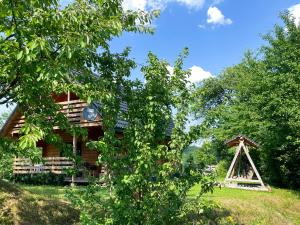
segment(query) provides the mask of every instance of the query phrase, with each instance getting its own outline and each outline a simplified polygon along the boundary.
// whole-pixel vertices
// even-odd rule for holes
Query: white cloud
[[[290,13],[290,15],[294,18],[295,22],[296,25],[299,26],[300,26],[300,4],[297,4],[293,6],[288,9]]]
[[[193,83],[196,83],[208,78],[212,77],[212,74],[208,71],[206,71],[202,68],[198,66],[195,66],[195,65],[190,68],[191,72],[191,76],[189,77],[189,81]]]
[[[122,6],[124,10],[146,10],[147,0],[125,0],[122,2]]]
[[[147,2],[147,6],[151,9],[155,9],[164,10],[167,6],[168,0],[148,0]]]
[[[219,4],[223,2],[223,0],[213,0],[212,3],[212,5],[215,5]]]
[[[208,78],[212,77],[212,74],[210,72],[206,71],[202,68],[194,65],[190,69],[191,74],[189,78],[187,79],[192,83],[196,83]],[[170,75],[173,75],[174,69],[173,67],[169,66],[167,66],[168,72],[169,70]]]
[[[206,27],[204,24],[200,24],[199,23],[198,28],[203,29],[207,28]]]
[[[174,2],[177,3],[184,5],[189,8],[192,9],[197,9],[195,10],[202,8],[205,2],[205,0],[124,0],[122,4],[124,10],[151,10],[156,9],[163,10],[167,7],[168,3]]]
[[[228,18],[225,18],[225,17],[220,10],[216,7],[209,7],[207,14],[208,18],[207,19],[207,23],[217,25],[228,25],[232,24],[232,20]]]
[[[205,0],[176,0],[176,1],[185,5],[190,8],[195,9],[197,9],[202,8],[205,2]]]

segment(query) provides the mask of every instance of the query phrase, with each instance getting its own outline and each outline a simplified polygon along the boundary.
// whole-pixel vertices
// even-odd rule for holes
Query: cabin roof
[[[118,118],[116,126],[117,129],[123,129],[127,127],[128,126],[128,122],[120,118]],[[174,123],[172,119],[169,123],[169,124],[166,131],[166,135],[170,137],[172,133],[172,129],[174,128]],[[127,102],[124,102],[124,101],[120,103],[120,109],[123,113],[124,112],[128,111],[128,107]],[[94,102],[93,104],[97,109],[98,113],[101,115],[101,104],[98,102]]]
[[[19,105],[15,106],[14,110],[12,111],[7,119],[3,125],[0,130],[0,136],[4,136],[7,132],[7,131],[10,127],[10,123],[13,119],[17,117],[18,113],[18,106]]]
[[[244,140],[245,145],[247,145],[253,147],[258,147],[259,145],[255,142],[249,138],[243,135],[238,135],[234,137],[226,141],[225,140],[225,144],[229,147],[238,146],[240,142],[240,140]]]

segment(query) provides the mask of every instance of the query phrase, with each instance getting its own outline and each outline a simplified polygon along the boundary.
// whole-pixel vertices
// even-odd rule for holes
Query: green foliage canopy
[[[98,150],[101,156],[98,161],[105,164],[108,171],[105,180],[109,190],[109,198],[101,197],[97,191],[97,185],[91,185],[87,191],[77,196],[69,194],[75,205],[80,208],[82,221],[86,224],[180,224],[179,219],[180,210],[185,204],[187,192],[195,183],[202,181],[206,191],[210,190],[213,182],[209,177],[203,177],[203,170],[193,170],[193,168],[183,168],[182,159],[183,150],[193,142],[197,136],[202,127],[194,126],[186,133],[186,124],[192,99],[192,93],[187,83],[189,72],[182,69],[185,52],[176,61],[172,76],[167,69],[168,63],[159,59],[150,52],[148,56],[148,64],[142,68],[145,79],[145,83],[138,81],[128,81],[123,83],[121,92],[115,85],[111,85],[111,96],[102,95],[98,97],[104,105],[103,119],[105,126],[103,138],[89,143],[89,147]],[[118,117],[128,121],[128,125],[124,131],[124,137],[120,139],[116,136],[114,128]],[[120,114],[118,109],[121,101],[126,101],[128,105],[128,111]],[[168,135],[167,130],[173,117],[174,125],[172,136]]]
[[[188,71],[181,70],[186,52],[176,62],[173,75],[169,74],[166,61],[161,61],[150,52],[148,65],[141,68],[147,83],[129,80],[130,71],[136,64],[128,58],[129,50],[125,49],[123,53],[111,54],[108,43],[113,37],[121,35],[123,31],[136,32],[153,32],[149,24],[157,14],[156,12],[147,13],[140,11],[123,11],[120,0],[76,0],[63,9],[56,0],[40,1],[5,0],[0,2],[0,98],[3,103],[17,102],[26,118],[26,123],[22,129],[18,149],[26,150],[35,148],[37,141],[43,139],[49,144],[64,145],[58,136],[53,135],[53,127],[58,126],[63,130],[78,137],[86,134],[84,130],[69,123],[65,115],[59,112],[59,106],[53,102],[52,93],[58,94],[70,91],[89,102],[98,101],[101,105],[104,136],[97,141],[88,143],[88,147],[100,151],[99,163],[106,164],[107,174],[104,178],[110,193],[109,198],[101,198],[98,185],[91,185],[77,198],[72,198],[75,205],[81,209],[81,220],[83,224],[174,224],[179,211],[185,202],[186,193],[191,186],[202,179],[201,171],[182,170],[181,157],[183,149],[196,139],[201,127],[192,127],[189,132],[185,132],[185,127],[188,117],[191,93],[187,85]],[[129,122],[122,139],[117,138],[115,126],[119,117]],[[172,137],[166,136],[166,130],[172,118],[172,109],[175,109],[174,126]],[[121,113],[119,106],[122,101],[127,101],[129,111]],[[210,179],[204,179],[206,187],[210,187]]]
[[[197,116],[203,118],[205,123],[209,124],[210,129],[208,129],[206,135],[212,138],[215,148],[219,148],[219,156],[226,157],[227,153],[224,149],[224,141],[235,135],[243,134],[248,136],[261,144],[261,151],[255,154],[260,157],[260,168],[263,172],[263,177],[268,179],[271,182],[278,185],[296,187],[300,187],[300,147],[299,143],[300,113],[300,82],[299,78],[300,70],[299,62],[300,52],[300,29],[290,17],[288,13],[281,15],[284,22],[284,26],[276,25],[273,32],[263,37],[269,44],[262,47],[257,57],[248,52],[242,62],[237,65],[226,69],[219,77],[206,80],[198,90],[199,101],[194,105]]]
[[[74,1],[64,8],[59,5],[59,1],[55,0],[40,1],[36,0],[25,1],[21,0],[2,0],[0,6],[0,103],[17,103],[26,117],[26,123],[23,130],[23,136],[20,140],[20,148],[34,147],[36,140],[47,137],[52,131],[53,126],[59,125],[62,129],[71,130],[72,126],[62,113],[57,113],[60,107],[55,104],[52,97],[53,93],[59,94],[71,91],[83,99],[91,100],[90,94],[97,82],[107,86],[105,74],[109,67],[110,73],[116,72],[124,61],[126,53],[120,55],[110,53],[109,42],[112,38],[120,35],[124,32],[153,32],[149,25],[152,19],[157,16],[157,12],[123,11],[120,0],[80,0]],[[130,62],[127,67],[134,68],[134,63]],[[100,85],[96,91],[102,90]],[[55,137],[49,137],[51,141]],[[44,118],[51,118],[49,121]]]

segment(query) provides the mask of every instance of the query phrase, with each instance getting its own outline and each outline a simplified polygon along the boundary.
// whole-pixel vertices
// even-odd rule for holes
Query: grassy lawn
[[[71,187],[67,186],[65,187],[49,186],[35,186],[11,184],[0,180],[0,225],[8,225],[12,224],[23,225],[60,225],[64,224],[73,225],[79,224],[79,212],[72,208],[65,197],[65,191]],[[205,195],[204,198],[214,201],[221,207],[221,211],[224,212],[224,217],[231,216],[238,224],[253,225],[300,225],[300,193],[295,191],[273,188],[271,192],[262,192],[223,188],[215,188],[214,193]],[[195,185],[189,192],[189,198],[195,198],[199,190],[199,185]],[[73,191],[80,191],[82,187],[77,187]]]
[[[41,197],[45,197],[51,199],[57,199],[64,200],[65,198],[65,191],[71,187],[51,186],[43,186],[25,185],[19,185],[19,187],[28,192],[33,196],[37,198]]]
[[[64,196],[64,192],[67,187],[35,186],[28,186],[11,184],[0,180],[0,225],[8,225],[12,224],[17,225],[66,225],[64,224],[72,225],[79,224],[79,212],[70,206],[70,205],[66,200]]]
[[[213,194],[206,194],[205,197],[212,200],[217,203],[231,214],[239,224],[256,225],[300,225],[300,192],[292,191],[283,189],[273,188],[271,192],[262,192],[225,188],[215,188]],[[190,197],[194,197],[198,194],[199,186],[194,186],[191,190],[189,194]]]

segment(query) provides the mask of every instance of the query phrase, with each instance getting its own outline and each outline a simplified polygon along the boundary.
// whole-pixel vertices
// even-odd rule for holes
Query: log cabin
[[[61,174],[66,173],[66,169],[69,169],[73,167],[73,162],[68,158],[63,156],[61,152],[53,145],[47,143],[43,140],[39,140],[37,145],[41,150],[41,155],[44,163],[34,164],[28,158],[15,158],[13,165],[13,174],[17,175],[28,174],[46,173]],[[100,115],[94,113],[95,118],[92,121],[84,118],[83,112],[89,110],[91,111],[90,106],[86,102],[81,100],[74,94],[68,92],[67,94],[53,95],[55,102],[61,106],[60,111],[66,115],[69,121],[82,127],[87,128],[89,140],[96,140],[103,135],[101,119]],[[59,134],[65,143],[73,144],[73,154],[80,156],[85,165],[84,172],[81,176],[66,177],[66,181],[72,181],[72,183],[86,182],[86,174],[98,177],[104,173],[105,167],[96,164],[99,153],[96,151],[87,149],[85,142],[71,135],[64,132],[58,127],[53,127],[55,133]],[[0,134],[3,137],[19,138],[20,130],[25,122],[25,118],[18,106],[16,107],[1,129]],[[127,105],[123,104],[123,109]]]
[[[92,176],[97,177],[102,176],[105,172],[105,166],[96,164],[99,154],[97,151],[89,149],[86,146],[87,139],[88,140],[98,140],[103,134],[101,115],[101,111],[100,106],[95,103],[88,105],[86,101],[79,99],[75,94],[68,92],[67,94],[53,95],[55,102],[61,106],[60,111],[66,115],[69,121],[82,127],[87,128],[88,136],[86,141],[82,140],[64,132],[58,127],[53,127],[55,133],[59,134],[66,143],[72,144],[73,148],[73,154],[80,156],[83,162],[83,166],[81,175],[69,177],[66,177],[66,181],[74,183],[83,183],[87,182],[87,177]],[[13,165],[13,173],[17,175],[28,174],[46,173],[65,174],[66,170],[73,167],[73,162],[68,158],[63,156],[59,150],[55,146],[48,144],[43,140],[37,142],[37,146],[41,149],[41,155],[43,160],[43,164],[33,164],[28,158],[15,158]],[[14,110],[3,126],[0,131],[0,136],[4,137],[17,138],[19,137],[20,130],[25,122],[25,118],[18,106]],[[123,134],[123,129],[127,126],[127,122],[119,119],[116,125],[116,134],[121,138]],[[121,102],[120,110],[125,111],[127,110],[127,106],[126,102]],[[171,122],[166,132],[170,137],[173,126],[173,122]]]

